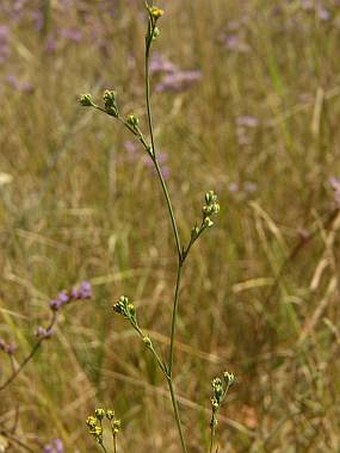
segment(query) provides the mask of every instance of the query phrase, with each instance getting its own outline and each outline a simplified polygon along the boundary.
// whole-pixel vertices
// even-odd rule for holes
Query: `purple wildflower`
[[[236,119],[236,122],[237,126],[252,128],[254,128],[258,126],[259,122],[257,118],[252,116],[246,115],[245,116],[241,116]]]
[[[239,183],[234,181],[229,183],[228,187],[228,191],[236,198],[234,199],[243,200],[249,198],[257,189],[257,184],[253,182],[249,181],[245,181],[244,183]]]
[[[52,299],[49,304],[50,309],[53,311],[57,311],[61,308],[62,304],[60,300],[56,299]]]
[[[231,35],[226,35],[223,39],[223,43],[226,49],[237,52],[244,53],[249,52],[250,48],[248,44],[244,42],[244,41],[240,36],[239,34],[229,34]]]
[[[69,303],[73,300],[81,300],[90,299],[92,296],[92,292],[91,283],[87,281],[83,281],[78,288],[74,288],[73,290],[69,292],[64,290],[58,294],[57,298],[51,300],[49,304],[50,308],[54,311],[58,311],[62,306]]]
[[[54,37],[50,36],[50,38],[49,36],[46,42],[45,49],[45,50],[48,54],[52,54],[56,52],[57,47],[56,40]]]
[[[334,191],[334,199],[338,208],[340,209],[340,179],[335,177],[331,177],[329,180],[329,182],[331,186]]]
[[[14,89],[19,92],[26,93],[28,94],[33,92],[34,90],[34,86],[29,82],[25,81],[21,81],[13,74],[9,74],[6,78],[6,82]]]
[[[60,36],[66,40],[78,43],[82,41],[82,35],[81,31],[75,28],[65,28],[60,30]]]
[[[46,329],[41,326],[38,326],[38,327],[35,334],[39,339],[49,339],[53,334],[53,330],[50,328]]]
[[[79,288],[74,288],[71,292],[71,297],[76,300],[81,300],[90,299],[92,296],[92,290],[90,282],[86,281],[85,281],[80,284]]]
[[[169,168],[166,164],[167,160],[167,155],[166,153],[162,151],[158,151],[157,154],[157,159],[161,169],[164,178],[167,179],[169,176],[170,172]],[[156,173],[156,171],[154,165],[152,161],[149,157],[149,156],[144,155],[142,159],[143,164],[148,168]]]
[[[5,25],[0,25],[0,64],[4,63],[7,58],[8,58],[9,54],[9,28]]]
[[[167,92],[165,91],[179,92],[184,90],[188,88],[201,79],[202,75],[201,71],[197,70],[191,71],[178,71],[171,73],[165,75],[161,82],[156,85],[155,90],[157,92]]]
[[[58,300],[63,304],[67,303],[68,301],[69,303],[70,298],[68,294],[67,295],[66,291],[63,291],[58,294]]]
[[[239,187],[238,183],[234,182],[232,182],[228,185],[228,189],[230,193],[237,193],[239,191]]]
[[[331,19],[331,15],[330,11],[325,8],[321,6],[320,6],[317,11],[319,18],[321,21],[326,22]]]
[[[128,140],[123,143],[123,146],[127,153],[129,160],[135,160],[138,153],[137,147],[137,143],[134,141]]]
[[[79,291],[79,295],[81,300],[90,299],[92,296],[92,290],[91,283],[87,281],[83,281],[80,286]]]
[[[172,73],[177,71],[179,69],[178,68],[175,64],[159,53],[155,53],[152,58],[150,64],[149,68],[151,74],[168,73]]]
[[[45,445],[43,448],[42,453],[64,453],[64,448],[63,443],[61,439],[53,439],[50,444]]]
[[[33,20],[35,30],[39,32],[43,29],[44,24],[44,20],[43,15],[41,10],[34,10],[36,11],[32,11],[31,16]]]
[[[257,127],[259,123],[258,119],[252,116],[246,115],[236,118],[236,126],[237,124],[236,134],[239,145],[248,145],[250,140],[248,134],[247,130],[252,129]]]
[[[0,339],[0,350],[1,350],[7,354],[11,356],[12,354],[13,356],[15,352],[17,348],[18,347],[14,344],[16,343],[7,343],[2,339]]]
[[[244,191],[249,194],[252,193],[256,192],[257,188],[257,184],[253,182],[249,181],[246,181],[244,184]]]
[[[314,4],[313,0],[301,0],[301,5],[302,9],[303,9],[307,11],[309,11],[313,10],[314,6]]]

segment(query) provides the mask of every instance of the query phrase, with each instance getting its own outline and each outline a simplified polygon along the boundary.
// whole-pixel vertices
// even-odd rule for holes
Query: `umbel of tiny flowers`
[[[218,423],[217,414],[220,408],[224,401],[230,387],[234,384],[235,380],[234,374],[225,371],[222,377],[215,377],[212,381],[212,393],[211,402],[212,412],[210,424],[210,453],[213,453],[214,449],[216,432],[216,428]]]
[[[149,17],[148,28],[147,33],[145,38],[146,44],[146,48],[147,50],[150,46],[152,41],[156,39],[159,36],[160,32],[157,26],[156,26],[158,19],[164,15],[164,10],[156,6],[149,6],[146,2],[146,8],[148,12]]]
[[[129,321],[131,325],[136,331],[142,340],[147,349],[152,353],[160,369],[167,378],[168,376],[167,367],[157,352],[151,339],[148,335],[146,335],[140,327],[137,321],[136,309],[133,303],[132,304],[126,296],[121,296],[117,302],[112,307],[114,312],[122,316]]]
[[[104,452],[108,451],[104,443],[104,428],[103,424],[104,418],[108,420],[110,424],[113,446],[113,452],[117,453],[117,437],[121,427],[121,421],[115,417],[115,412],[111,409],[106,410],[102,408],[96,408],[93,415],[88,416],[86,423],[88,430],[89,434],[93,437],[100,446]]]
[[[206,229],[210,228],[214,225],[213,216],[217,215],[220,211],[220,206],[217,195],[213,190],[209,190],[205,195],[205,203],[202,209],[202,218],[200,226],[196,224],[191,231],[191,235],[189,243],[183,251],[182,254],[182,259],[184,260],[188,254],[190,249],[194,243]]]
[[[132,304],[126,296],[121,296],[117,302],[113,305],[113,309],[116,313],[121,315],[128,320],[133,326],[137,326],[136,310],[134,305]]]

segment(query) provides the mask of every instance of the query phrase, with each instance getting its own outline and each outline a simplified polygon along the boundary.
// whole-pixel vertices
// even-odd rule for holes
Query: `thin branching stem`
[[[117,436],[114,432],[113,435],[113,451],[114,453],[118,453],[117,438]]]
[[[210,444],[209,453],[214,453],[215,438],[216,434],[216,425],[212,423],[211,422],[210,429]]]
[[[174,411],[175,415],[176,422],[179,434],[183,453],[187,453],[187,449],[184,437],[179,411],[178,404],[176,396],[172,378],[170,377],[169,376],[167,380],[168,384],[169,390]]]
[[[170,339],[169,358],[168,363],[168,373],[171,380],[173,375],[174,352],[174,348],[176,329],[177,317],[179,301],[179,295],[181,279],[183,262],[179,261],[177,269],[177,273],[175,287],[173,307],[172,316],[171,330]]]
[[[27,355],[16,369],[13,369],[12,373],[5,382],[1,385],[0,386],[0,392],[6,388],[20,373],[23,369],[32,359],[35,355],[39,349],[42,343],[46,338],[42,337],[43,338],[39,338],[32,348],[28,355]],[[52,318],[46,330],[51,330],[55,323],[57,317],[55,312],[53,312]]]
[[[178,259],[177,275],[176,279],[172,317],[170,343],[169,358],[167,370],[167,380],[172,403],[177,426],[180,438],[183,453],[187,453],[187,450],[180,418],[178,404],[175,392],[172,378],[174,358],[174,347],[176,328],[180,286],[182,267],[182,248],[176,219],[168,189],[160,167],[155,149],[154,132],[153,127],[150,88],[149,63],[150,51],[153,36],[155,28],[155,24],[149,21],[149,27],[146,39],[145,56],[145,90],[147,117],[151,144],[151,158],[153,162],[162,188],[169,214],[175,241]]]
[[[180,240],[179,233],[175,216],[168,189],[158,162],[157,157],[154,157],[153,160],[157,174],[159,178],[164,196],[165,196],[167,206],[169,213],[172,226],[173,232],[175,239],[176,246],[178,258],[180,261],[182,258],[181,244]]]
[[[148,348],[152,353],[154,355],[155,359],[164,375],[167,376],[168,374],[168,372],[166,366],[161,358],[155,349],[151,341],[147,346],[148,346]],[[147,338],[144,333],[137,324],[132,324],[134,328],[137,332],[143,341]]]
[[[103,442],[100,442],[99,444],[102,449],[105,453],[107,453],[107,450]]]
[[[12,372],[12,373],[9,377],[0,387],[0,391],[4,390],[18,375],[26,365],[34,356],[40,347],[43,340],[43,339],[38,340],[33,347],[30,352],[26,357],[20,364],[18,368]]]

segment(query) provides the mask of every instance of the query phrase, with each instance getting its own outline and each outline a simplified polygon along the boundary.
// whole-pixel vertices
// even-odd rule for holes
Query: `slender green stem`
[[[180,262],[182,258],[182,252],[180,238],[176,220],[168,189],[158,162],[156,157],[154,157],[153,160],[161,185],[163,193],[165,197],[168,210],[171,222],[176,245],[177,253]]]
[[[151,103],[150,86],[149,63],[150,51],[152,39],[153,34],[155,26],[149,23],[149,27],[151,28],[148,33],[146,40],[145,59],[145,69],[144,67],[145,75],[145,93],[147,114],[148,126],[150,137],[152,152],[152,159],[156,169],[161,185],[163,193],[165,197],[170,217],[174,235],[176,244],[177,251],[179,258],[181,255],[181,247],[178,229],[176,220],[170,197],[168,191],[166,184],[157,159],[156,155],[154,135]]]
[[[172,403],[175,415],[176,422],[179,434],[183,453],[187,453],[187,449],[182,428],[182,424],[180,418],[179,412],[178,405],[173,384],[172,380],[169,376],[167,380]]]
[[[42,343],[45,339],[46,338],[39,338],[32,348],[28,355],[25,358],[20,364],[17,369],[13,369],[12,373],[4,383],[0,385],[0,392],[6,388],[20,373],[23,369],[30,361],[34,356],[39,349]],[[57,317],[56,312],[53,312],[51,320],[46,330],[51,330],[56,321]]]
[[[15,379],[25,366],[33,357],[41,345],[42,341],[43,340],[39,340],[33,347],[32,349],[28,355],[22,362],[16,370],[12,372],[11,376],[0,386],[0,391],[4,389]]]
[[[102,449],[105,453],[107,453],[107,450],[102,442],[99,443],[99,444]]]
[[[147,345],[149,350],[151,351],[155,358],[161,370],[166,377],[168,374],[167,369],[165,364],[155,349],[150,338],[150,343]],[[146,337],[144,333],[137,324],[132,323],[133,328],[134,328],[142,339],[144,341]]]
[[[171,380],[173,375],[174,351],[174,347],[176,330],[177,318],[179,299],[180,284],[181,280],[182,268],[183,262],[179,261],[177,269],[177,274],[176,278],[174,298],[172,316],[171,330],[170,339],[169,358],[168,363],[168,373]]]
[[[203,225],[201,225],[200,229],[196,237],[194,238],[191,237],[191,238],[186,248],[183,249],[182,256],[182,261],[184,262],[190,250],[193,245],[205,230],[207,228]]]
[[[117,436],[114,432],[113,435],[113,452],[116,453],[118,452],[117,440]]]
[[[210,425],[210,444],[209,453],[213,453],[213,451],[215,443],[216,430],[216,426],[213,420],[213,418]]]
[[[149,60],[151,44],[152,39],[151,36],[153,35],[155,27],[149,23],[149,27],[152,29],[148,31],[148,35],[146,39],[145,60],[145,65],[144,69],[145,73],[145,89],[146,103],[147,113],[148,125],[153,155],[155,155],[155,145],[153,128],[152,113],[150,98],[151,98],[150,93],[150,88],[149,65]]]

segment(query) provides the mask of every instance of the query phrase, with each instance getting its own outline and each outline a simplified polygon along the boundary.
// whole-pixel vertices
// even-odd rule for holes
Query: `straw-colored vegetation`
[[[174,374],[189,452],[205,452],[209,445],[211,379],[226,369],[238,377],[219,415],[218,436],[221,452],[339,452],[339,380],[336,359],[339,353],[339,192],[334,192],[329,178],[339,178],[340,108],[340,14],[338,2],[279,1],[174,0],[160,4],[166,10],[155,49],[183,70],[201,71],[201,78],[182,91],[152,93],[157,144],[166,157],[169,186],[182,238],[189,238],[191,228],[199,216],[205,191],[215,189],[222,208],[214,228],[195,245],[185,267],[181,294]],[[127,323],[112,313],[112,304],[124,293],[133,299],[138,309],[139,322],[163,351],[167,351],[176,265],[174,244],[167,213],[155,174],[146,164],[143,149],[128,153],[129,134],[105,116],[78,106],[77,95],[87,91],[100,98],[105,88],[116,88],[122,112],[144,115],[143,52],[145,26],[143,1],[118,1],[112,16],[97,2],[81,2],[66,9],[65,2],[51,1],[50,29],[35,31],[28,6],[20,22],[8,22],[7,12],[0,12],[0,23],[10,27],[9,54],[0,67],[0,232],[1,248],[0,337],[18,344],[14,359],[19,362],[30,350],[37,326],[45,323],[49,316],[48,301],[64,288],[71,288],[85,279],[92,282],[94,298],[63,309],[53,336],[12,383],[0,395],[0,430],[9,433],[36,452],[53,438],[62,438],[66,452],[94,452],[98,449],[86,432],[85,419],[97,407],[113,408],[123,423],[118,443],[122,452],[180,452],[180,446],[166,385],[153,359]],[[0,385],[10,371],[11,362],[0,350]],[[13,84],[10,74],[33,85],[31,89]],[[59,31],[64,28],[81,34],[69,37]],[[12,439],[12,451],[26,451]],[[160,81],[153,77],[153,88]]]

